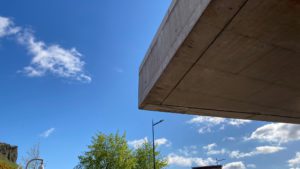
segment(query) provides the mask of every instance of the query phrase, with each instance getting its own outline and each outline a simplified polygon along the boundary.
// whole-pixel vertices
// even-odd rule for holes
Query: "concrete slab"
[[[300,123],[300,19],[300,2],[293,0],[282,1],[278,0],[228,0],[224,1],[218,0],[174,0],[148,51],[140,68],[139,95],[139,107],[142,109],[224,117],[260,120],[294,123]]]

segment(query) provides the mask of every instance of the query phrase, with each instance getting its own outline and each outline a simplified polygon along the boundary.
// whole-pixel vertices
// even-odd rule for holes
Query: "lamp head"
[[[160,120],[159,123],[163,122],[165,120]]]
[[[152,126],[155,126],[160,123],[164,121],[165,120],[161,120],[159,121],[155,123],[154,124],[152,120]]]

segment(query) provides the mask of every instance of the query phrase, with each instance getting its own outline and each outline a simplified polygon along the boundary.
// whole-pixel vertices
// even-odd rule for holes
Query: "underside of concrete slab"
[[[141,65],[139,75],[139,105],[141,109],[223,117],[294,123],[300,123],[300,2],[296,0],[191,0],[173,0],[171,5]]]

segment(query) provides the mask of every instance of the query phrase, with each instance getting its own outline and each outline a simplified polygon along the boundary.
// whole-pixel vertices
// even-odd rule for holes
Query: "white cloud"
[[[290,169],[300,169],[300,152],[297,152],[295,157],[292,159],[288,160],[288,162]]]
[[[285,149],[285,147],[271,146],[259,146],[261,147],[256,147],[256,149],[250,152],[245,153],[243,152],[238,151],[238,150],[230,152],[229,155],[232,158],[238,158],[236,159],[247,157],[251,157],[256,155],[265,154],[271,154],[281,151]]]
[[[35,40],[35,38],[32,33],[30,33],[27,31],[23,31],[23,33],[18,35],[18,39],[21,44],[25,45],[29,52],[33,57],[30,65],[24,68],[23,72],[27,75],[31,77],[38,77],[46,75],[47,73],[51,73],[59,77],[68,78],[83,82],[91,82],[91,77],[85,74],[84,69],[85,62],[81,60],[81,54],[74,48],[69,49],[65,49],[56,44],[52,45],[46,45],[44,42]]]
[[[209,123],[215,125],[221,124],[221,123],[225,122],[225,119],[223,118],[215,117],[201,116],[197,116],[188,121],[188,123],[193,124],[205,123]]]
[[[214,155],[223,154],[227,153],[226,149],[222,149],[218,150],[211,150],[206,153],[209,155]]]
[[[187,122],[187,123],[194,124],[201,124],[203,123],[214,126],[216,125],[225,124],[234,126],[238,126],[246,124],[251,122],[251,120],[234,119],[224,118],[217,117],[201,116],[196,116]]]
[[[164,145],[168,147],[172,146],[171,145],[171,142],[165,138],[160,138],[155,140],[155,145],[159,146]]]
[[[33,34],[27,30],[20,27],[16,27],[12,20],[6,17],[0,16],[0,38],[5,36],[12,35],[16,35],[13,37],[17,38],[18,42],[26,47],[29,53],[33,56],[30,65],[24,67],[21,72],[25,73],[28,77],[39,77],[44,76],[49,73],[59,77],[67,78],[82,82],[91,82],[92,78],[86,73],[84,69],[85,63],[81,58],[83,55],[74,48],[66,49],[57,44],[50,45],[46,45],[44,41],[37,41]]]
[[[285,149],[285,147],[271,146],[259,146],[261,147],[256,147],[256,151],[254,151],[258,153],[256,154],[270,154],[278,152]]]
[[[128,144],[134,148],[135,149],[140,148],[144,143],[148,143],[148,138],[146,136],[145,138],[129,141],[128,140]],[[171,146],[171,142],[165,138],[158,138],[160,139],[156,139],[155,142],[156,146],[160,146],[165,145],[163,146],[169,147]]]
[[[206,154],[209,155],[213,155],[228,154],[230,158],[235,158],[239,159],[240,158],[251,157],[256,155],[265,154],[272,154],[281,151],[285,149],[285,147],[273,146],[261,146],[254,148],[256,149],[250,152],[241,152],[238,150],[230,151],[223,148],[221,149],[215,149],[217,148],[217,144],[216,143],[212,143],[202,147],[203,149],[207,151]]]
[[[256,168],[256,165],[254,164],[247,164],[247,167],[250,168]]]
[[[172,153],[167,156],[167,160],[169,165],[174,165],[182,167],[190,167],[194,165],[199,166],[205,166],[210,165],[216,162],[212,158],[202,159],[204,158],[194,157],[190,157],[182,156]]]
[[[216,126],[220,126],[219,128],[220,130],[224,130],[226,125],[228,125],[238,127],[240,126],[251,122],[251,120],[232,119],[230,119],[217,117],[199,116],[197,116],[187,121],[187,123],[192,124],[200,125],[204,125],[204,126],[199,128],[198,131],[201,134],[208,133],[212,132],[212,128]]]
[[[15,27],[13,21],[9,18],[0,16],[0,38],[6,36],[18,33],[20,30],[20,28],[19,27]]]
[[[249,123],[251,123],[251,120],[247,120],[237,119],[230,119],[228,122],[229,125],[235,126],[239,126]]]
[[[169,165],[174,165],[188,167],[192,165],[193,161],[191,158],[186,157],[177,155],[172,153],[173,154],[169,154],[167,157],[167,160]]]
[[[223,130],[225,129],[225,125],[224,124],[218,129]]]
[[[53,135],[53,133],[55,130],[55,128],[51,128],[41,133],[40,136],[44,138],[48,138],[52,133]]]
[[[272,124],[267,124],[263,126],[258,128],[253,132],[249,138],[246,138],[246,140],[257,140],[267,142],[277,143],[281,144],[282,143],[286,143],[292,141],[296,141],[300,140],[300,125],[293,124],[277,123],[270,123]]]
[[[198,153],[197,148],[198,150],[197,146],[193,145],[191,146],[185,146],[177,151],[182,155],[187,156],[196,155]]]
[[[246,168],[243,162],[239,161],[240,162],[235,162],[229,163],[225,165],[224,165],[223,169],[246,169]]]
[[[228,152],[224,149],[217,150],[215,149],[217,146],[217,144],[215,143],[211,143],[213,144],[207,144],[209,145],[203,146],[204,151],[205,150],[207,150],[207,155],[211,155],[224,154]]]
[[[133,141],[128,141],[128,144],[134,148],[135,149],[136,149],[140,148],[143,144],[148,142],[148,138],[146,137],[142,139],[132,140]]]
[[[222,140],[224,141],[235,141],[237,139],[234,137],[227,137]]]
[[[211,127],[207,126],[205,126],[198,129],[198,131],[199,134],[209,133],[213,131],[212,130]]]
[[[216,143],[213,143],[209,144],[205,146],[203,146],[203,149],[207,150],[211,150],[215,148],[216,146],[217,148],[217,144]]]

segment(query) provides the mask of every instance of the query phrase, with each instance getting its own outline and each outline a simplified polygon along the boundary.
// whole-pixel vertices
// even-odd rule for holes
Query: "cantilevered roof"
[[[139,105],[140,109],[224,117],[295,123],[300,124],[300,2],[296,0],[174,0],[167,13],[141,65],[139,75]]]

